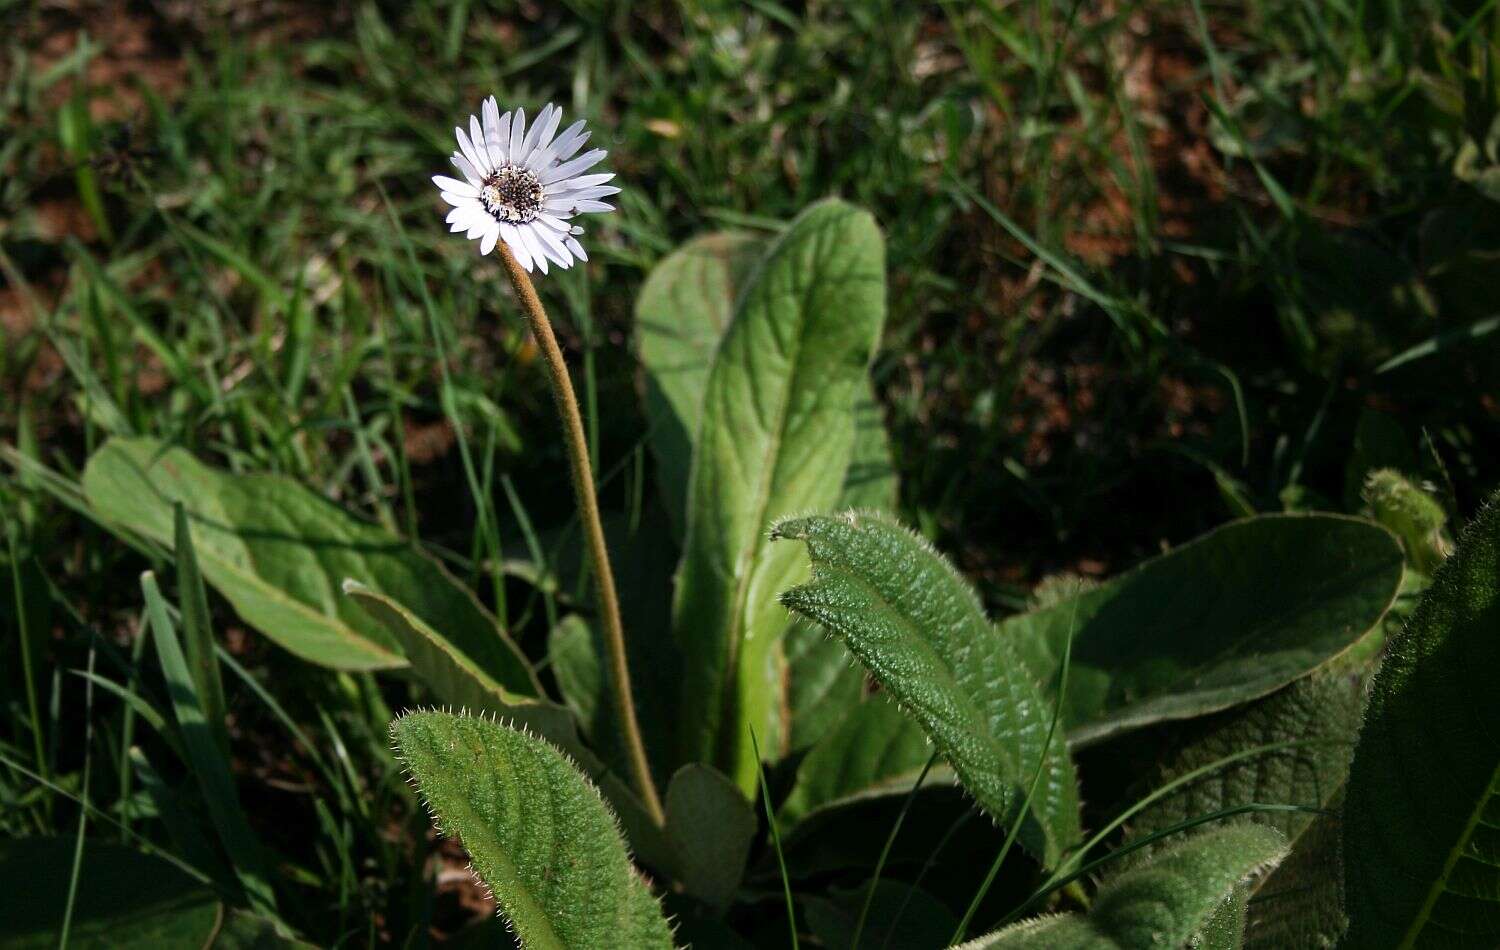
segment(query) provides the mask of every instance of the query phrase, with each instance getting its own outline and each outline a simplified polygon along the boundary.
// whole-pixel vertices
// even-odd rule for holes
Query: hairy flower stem
[[[633,700],[618,598],[600,517],[585,434],[578,402],[566,365],[547,316],[527,272],[523,268],[503,241],[497,247],[548,369],[570,463],[570,470],[595,580],[594,587],[610,669],[616,711],[625,740],[633,782],[653,820],[660,826],[665,822],[663,808],[650,771]]]

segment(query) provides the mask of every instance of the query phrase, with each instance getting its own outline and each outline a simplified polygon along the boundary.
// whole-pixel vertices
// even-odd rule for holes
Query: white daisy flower
[[[482,103],[483,121],[470,115],[468,132],[455,128],[459,150],[450,158],[465,180],[438,175],[432,179],[452,208],[446,219],[453,232],[464,231],[469,239],[479,239],[481,254],[488,255],[502,239],[527,272],[538,266],[545,275],[549,261],[562,268],[588,258],[578,240],[584,229],[569,223],[577,214],[613,211],[613,206],[601,200],[621,190],[605,184],[615,176],[610,173],[583,174],[608,154],[600,148],[576,155],[590,136],[581,119],[557,134],[563,110],[551,104],[545,105],[528,131],[524,109],[500,114],[494,96]]]

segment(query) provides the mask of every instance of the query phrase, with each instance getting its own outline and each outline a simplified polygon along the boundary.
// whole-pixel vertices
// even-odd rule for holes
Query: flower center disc
[[[480,201],[487,212],[503,223],[514,224],[524,224],[535,220],[540,211],[543,195],[543,189],[537,176],[526,168],[507,164],[486,177],[480,190]]]

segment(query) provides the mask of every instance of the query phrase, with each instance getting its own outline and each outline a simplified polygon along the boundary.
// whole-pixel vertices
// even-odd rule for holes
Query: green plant
[[[1490,944],[1484,696],[1488,517],[1455,531],[1495,485],[1493,257],[1497,158],[1494,4],[1244,2],[707,4],[429,0],[315,11],[293,0],[273,6],[0,4],[11,41],[0,53],[0,578],[0,878],[26,900],[0,923],[0,946],[511,946],[522,927],[530,943],[848,947],[1011,945],[1377,946]],[[620,213],[591,219],[587,263],[530,283],[442,233],[426,173],[476,89],[585,116],[621,174]],[[424,796],[498,895],[502,921],[467,876],[459,843],[433,844]],[[423,796],[402,783],[391,723],[421,757]],[[583,832],[527,840],[555,805]],[[567,245],[505,262],[562,264]]]
[[[391,727],[397,751],[443,832],[459,839],[518,937],[529,945],[670,946],[685,939],[709,943],[756,882],[780,877],[794,936],[802,929],[853,926],[862,942],[951,927],[956,943],[976,924],[1020,918],[1062,901],[1081,910],[1005,925],[972,946],[1140,946],[1150,934],[1220,946],[1275,945],[1279,934],[1334,940],[1346,920],[1337,888],[1276,904],[1329,866],[1327,821],[1340,809],[1363,683],[1374,666],[1386,610],[1439,558],[1424,604],[1453,596],[1452,572],[1483,576],[1467,552],[1487,530],[1483,519],[1445,564],[1441,546],[1414,547],[1399,505],[1365,497],[1402,540],[1370,521],[1334,515],[1266,515],[1235,522],[1099,584],[1054,583],[1032,609],[992,623],[971,584],[928,543],[879,509],[782,517],[787,509],[888,501],[889,444],[867,420],[864,367],[883,312],[879,243],[870,218],[837,201],[813,206],[770,242],[723,236],[694,242],[666,262],[639,307],[643,324],[679,306],[692,345],[644,334],[645,409],[660,425],[653,447],[664,471],[662,509],[646,545],[681,544],[675,610],[668,612],[666,563],[619,603],[641,634],[617,642],[648,682],[663,661],[685,684],[678,695],[640,706],[643,765],[670,778],[660,811],[626,781],[634,745],[607,703],[609,640],[585,612],[559,616],[549,646],[550,680],[442,566],[382,528],[352,518],[286,479],[219,472],[151,440],[109,440],[90,461],[81,486],[91,514],[147,552],[168,551],[179,567],[185,651],[153,578],[145,579],[147,609],[172,702],[170,718],[114,683],[194,773],[228,866],[206,877],[278,927],[278,901],[224,765],[220,683],[202,585],[218,588],[244,620],[300,656],[334,668],[405,670],[432,698],[462,711],[404,713]],[[934,894],[885,878],[887,864],[906,865],[906,821],[928,821],[958,785],[993,828],[991,872]],[[1169,735],[1177,750],[1152,770],[1133,769],[1113,814],[1085,818],[1074,760],[1081,750],[1146,744]],[[842,827],[901,808],[868,881],[844,898],[805,893],[815,875],[863,865]],[[1420,607],[1408,637],[1435,628],[1436,605]],[[943,898],[968,901],[961,920],[938,909]],[[1038,875],[1017,892],[1018,861]],[[1347,797],[1365,802],[1357,768]],[[675,937],[659,899],[679,918]],[[1030,857],[1007,859],[1014,840]]]

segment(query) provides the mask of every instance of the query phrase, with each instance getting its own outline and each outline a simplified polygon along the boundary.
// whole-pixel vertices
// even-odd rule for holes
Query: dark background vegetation
[[[236,470],[287,472],[440,551],[534,647],[545,636],[521,571],[506,571],[476,530],[481,506],[494,506],[506,557],[524,559],[519,521],[553,532],[569,517],[545,381],[496,262],[447,232],[430,174],[445,172],[452,125],[490,94],[533,111],[548,100],[590,120],[623,189],[617,214],[590,222],[590,265],[541,281],[589,408],[606,507],[629,511],[653,488],[632,356],[632,300],[647,270],[682,240],[711,229],[770,229],[816,198],[836,193],[873,211],[889,242],[890,319],[873,371],[900,467],[902,514],[958,561],[998,611],[1019,607],[1036,581],[1062,571],[1101,576],[1253,510],[1360,510],[1359,479],[1372,464],[1394,465],[1429,483],[1460,520],[1500,481],[1500,139],[1494,2],[1422,0],[1037,0],[696,3],[529,2],[0,2],[0,501],[10,559],[39,591],[56,669],[81,668],[91,644],[129,658],[138,630],[140,558],[79,514],[75,482],[88,453],[111,433],[155,434]],[[223,638],[248,671],[344,762],[356,809],[322,824],[310,802],[326,793],[267,705],[242,683],[231,684],[236,763],[255,828],[303,872],[309,937],[366,943],[455,930],[484,904],[448,851],[435,908],[413,863],[423,824],[384,775],[387,703],[369,680],[305,670],[221,612]],[[0,830],[21,834],[71,827],[67,799],[0,769]],[[54,775],[75,775],[84,730],[81,681],[58,674],[59,710],[47,726]],[[482,485],[474,491],[451,418],[459,418]],[[437,402],[444,361],[460,394],[450,413]],[[86,791],[106,803],[126,793],[113,777]],[[428,327],[426,294],[446,331],[441,350]],[[31,747],[20,726],[0,736],[5,751]],[[99,754],[122,754],[105,727]]]

